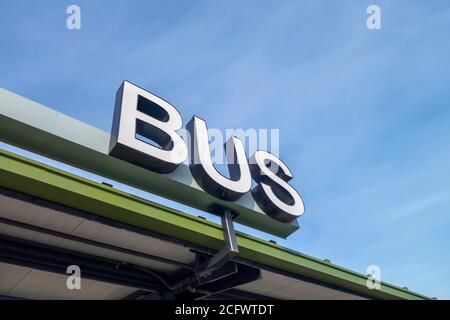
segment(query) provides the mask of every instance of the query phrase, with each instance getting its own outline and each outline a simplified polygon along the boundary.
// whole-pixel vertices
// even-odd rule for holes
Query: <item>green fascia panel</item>
[[[0,150],[0,186],[8,188],[71,207],[160,234],[198,246],[218,251],[223,245],[223,233],[220,225],[166,207],[75,175],[23,157],[4,150]],[[366,285],[367,278],[363,275],[288,249],[243,233],[238,233],[239,257],[243,259],[295,274],[322,281],[331,285],[351,290],[370,297],[382,299],[429,299],[424,296],[383,282],[380,289],[369,290]]]

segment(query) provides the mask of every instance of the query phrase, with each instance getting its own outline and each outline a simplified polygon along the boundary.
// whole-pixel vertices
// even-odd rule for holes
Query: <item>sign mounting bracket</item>
[[[212,257],[207,266],[206,269],[215,269],[219,268],[228,261],[239,253],[239,251],[237,243],[236,234],[234,229],[233,220],[237,215],[233,215],[229,209],[225,209],[221,215],[221,222],[223,230],[225,246],[218,252]]]

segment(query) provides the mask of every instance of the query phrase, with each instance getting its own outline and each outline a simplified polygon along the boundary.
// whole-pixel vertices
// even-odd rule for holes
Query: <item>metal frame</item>
[[[196,252],[196,263],[197,269],[194,274],[180,277],[171,288],[179,298],[183,299],[188,298],[200,298],[207,297],[240,285],[259,279],[261,274],[259,269],[242,264],[242,265],[230,261],[239,253],[236,236],[233,224],[233,217],[232,212],[228,210],[224,210],[221,217],[224,239],[224,247],[211,257],[200,252]]]

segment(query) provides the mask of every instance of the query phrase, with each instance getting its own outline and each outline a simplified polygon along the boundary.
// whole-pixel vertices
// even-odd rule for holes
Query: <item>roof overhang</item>
[[[89,214],[92,218],[87,223],[99,223],[100,225],[85,227],[91,231],[84,235],[93,240],[103,236],[102,241],[131,248],[120,234],[127,232],[139,234],[144,233],[148,242],[157,239],[180,246],[181,257],[171,254],[150,252],[146,251],[158,246],[148,244],[137,250],[147,254],[168,257],[182,263],[188,263],[192,256],[192,248],[212,252],[219,250],[223,244],[223,232],[219,225],[160,205],[120,191],[105,185],[97,183],[9,152],[1,150],[0,155],[0,186],[7,189]],[[238,233],[237,238],[240,254],[234,261],[262,269],[262,279],[237,287],[241,290],[256,294],[264,294],[277,298],[286,298],[295,299],[312,297],[320,299],[333,298],[359,298],[364,297],[386,299],[426,299],[426,297],[384,282],[379,290],[370,290],[366,285],[367,280],[365,276],[337,266],[256,238],[243,233]],[[20,210],[8,210],[15,205],[3,205],[12,200],[6,197],[2,198],[1,213],[11,219],[28,219],[29,222],[49,228],[61,230],[60,220],[71,214],[63,210],[57,210],[56,220],[45,221],[47,211],[41,212],[35,206],[24,217],[20,218],[20,211],[34,201],[24,201]],[[86,245],[82,248],[75,246],[76,251],[96,250],[96,254],[106,258],[112,258],[98,248],[85,249]],[[39,238],[34,235],[38,242],[54,241],[48,236]],[[102,234],[103,228],[112,228],[110,233]],[[8,234],[24,238],[25,233]],[[133,261],[137,264],[145,266],[144,261]],[[108,225],[107,221],[119,224],[115,226]],[[83,232],[82,230],[72,229],[73,232]],[[159,266],[164,266],[164,263],[158,262]],[[13,227],[6,232],[13,232]],[[129,261],[125,254],[124,260]],[[51,221],[57,224],[52,226]]]

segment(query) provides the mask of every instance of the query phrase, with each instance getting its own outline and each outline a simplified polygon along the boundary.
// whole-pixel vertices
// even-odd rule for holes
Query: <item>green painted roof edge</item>
[[[221,249],[223,240],[223,233],[220,225],[161,205],[95,182],[7,151],[0,149],[0,186],[8,188],[92,213],[147,230],[155,232],[200,246],[215,250]],[[284,271],[318,280],[335,286],[344,288],[366,296],[382,299],[430,299],[423,295],[383,282],[380,289],[368,289],[366,285],[366,276],[338,266],[257,238],[244,233],[239,232],[237,236],[240,253],[238,257]]]

